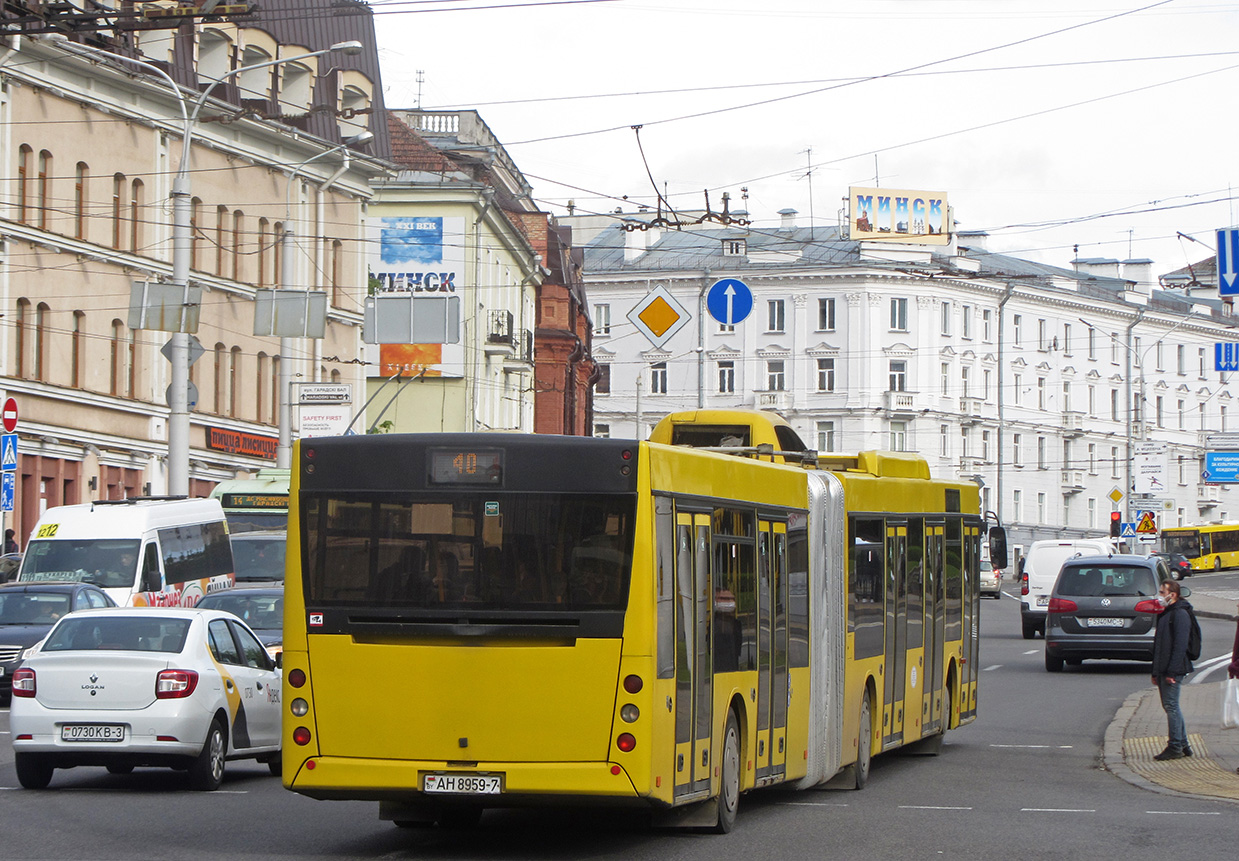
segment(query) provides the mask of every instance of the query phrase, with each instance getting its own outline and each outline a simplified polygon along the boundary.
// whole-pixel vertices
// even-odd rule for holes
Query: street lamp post
[[[159,67],[147,62],[79,43],[69,43],[63,34],[52,34],[48,41],[65,43],[68,52],[82,56],[105,56],[154,73],[168,83],[180,106],[183,121],[181,159],[172,184],[173,238],[172,285],[185,291],[188,287],[192,252],[192,225],[190,164],[193,132],[201,110],[215,88],[222,83],[243,73],[338,52],[348,55],[358,55],[364,48],[359,41],[340,42],[323,49],[238,67],[210,81],[190,107],[189,98],[179,85]],[[170,375],[168,449],[168,492],[172,495],[189,495],[189,440],[190,418],[188,400],[189,370],[189,332],[173,332],[170,342]]]

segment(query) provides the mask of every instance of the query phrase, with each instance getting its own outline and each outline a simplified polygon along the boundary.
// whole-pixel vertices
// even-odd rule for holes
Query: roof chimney
[[[779,211],[778,213],[781,217],[780,231],[790,231],[796,229],[795,216],[799,213],[793,208],[787,208]]]

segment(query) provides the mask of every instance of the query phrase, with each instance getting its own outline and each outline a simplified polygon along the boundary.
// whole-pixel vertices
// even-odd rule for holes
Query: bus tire
[[[858,744],[857,757],[854,772],[854,789],[859,790],[864,789],[868,782],[871,764],[872,750],[872,717],[870,701],[867,693],[862,700],[858,730]]]
[[[225,768],[226,740],[223,729],[219,721],[216,719],[211,722],[202,750],[189,768],[189,782],[192,789],[199,791],[214,791],[221,785]]]
[[[1220,557],[1215,557],[1214,564],[1214,571],[1218,572],[1222,570],[1222,565]]]
[[[16,752],[14,756],[14,763],[19,783],[24,789],[45,789],[50,783],[53,775],[54,769],[46,757],[36,754]]]
[[[729,710],[723,737],[720,787],[716,801],[717,819],[711,830],[718,834],[730,833],[733,829],[737,814],[740,791],[741,765],[741,750],[738,723],[734,710]]]

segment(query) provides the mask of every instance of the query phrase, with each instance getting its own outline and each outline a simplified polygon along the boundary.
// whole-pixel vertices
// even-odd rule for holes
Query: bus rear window
[[[308,496],[303,507],[305,546],[303,569],[308,603],[312,606],[376,606],[426,609],[467,607],[472,610],[624,609],[627,601],[636,501],[634,495],[521,494],[517,493],[453,494],[449,497],[434,494],[404,499],[365,500],[346,496]]]

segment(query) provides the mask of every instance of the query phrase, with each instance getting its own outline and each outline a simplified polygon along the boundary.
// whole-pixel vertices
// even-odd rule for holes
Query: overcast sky
[[[607,212],[655,201],[650,175],[676,208],[702,208],[706,188],[715,210],[729,191],[732,209],[747,208],[756,226],[774,226],[780,209],[795,208],[801,223],[836,225],[849,185],[947,192],[959,229],[989,231],[989,248],[1063,266],[1078,257],[1151,258],[1158,275],[1213,255],[1216,229],[1236,224],[1239,163],[1239,0],[1061,0],[624,0],[525,5],[535,0],[374,0],[387,105],[424,108],[477,109],[528,178],[543,209],[561,215],[571,199],[579,212]]]

